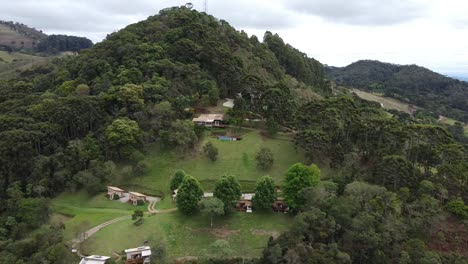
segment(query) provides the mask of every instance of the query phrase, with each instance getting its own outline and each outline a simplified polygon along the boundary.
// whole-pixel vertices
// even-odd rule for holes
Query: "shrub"
[[[205,144],[203,148],[204,153],[211,159],[209,160],[215,161],[217,160],[218,154],[218,149],[211,143],[213,142],[209,142]]]
[[[113,199],[114,200],[119,200],[120,198],[121,197],[117,194],[114,194]]]
[[[140,160],[134,168],[134,171],[136,175],[141,176],[147,173],[149,168],[149,166],[146,160],[142,160],[141,162]]]
[[[256,157],[257,163],[257,167],[263,170],[267,170],[271,168],[274,162],[273,154],[271,150],[268,148],[263,148],[257,153]]]
[[[461,199],[463,198],[457,198],[457,199],[450,201],[447,205],[447,207],[448,211],[459,217],[463,219],[468,218],[468,206],[465,205],[463,200]]]
[[[142,200],[137,200],[137,205],[139,206],[144,205],[144,201]]]

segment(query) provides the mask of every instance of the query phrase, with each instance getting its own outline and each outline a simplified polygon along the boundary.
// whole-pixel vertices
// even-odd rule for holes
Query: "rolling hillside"
[[[363,60],[351,64],[343,68],[331,67],[326,67],[326,74],[328,78],[334,80],[337,84],[372,92],[382,93],[387,97],[392,97],[428,110],[440,115],[448,116],[464,122],[468,121],[468,83],[454,79],[445,76],[416,65],[398,65],[376,61],[367,60]]]
[[[0,21],[0,47],[8,48],[12,50],[31,49],[35,48],[38,43],[42,40],[46,39],[47,35],[38,30],[34,29],[22,24],[17,23]]]

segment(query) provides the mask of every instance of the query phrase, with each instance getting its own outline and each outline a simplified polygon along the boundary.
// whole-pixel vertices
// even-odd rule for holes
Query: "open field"
[[[393,109],[404,112],[409,113],[410,113],[409,108],[409,104],[403,102],[393,98],[385,97],[355,89],[352,89],[352,92],[356,93],[360,98],[370,101],[378,102],[382,104],[384,109]]]
[[[442,124],[453,125],[458,121],[451,118],[446,117],[442,117],[440,118],[439,118],[438,122]],[[464,127],[464,132],[467,137],[468,135],[468,124],[465,124]]]
[[[180,169],[193,176],[199,180],[206,191],[212,191],[215,183],[218,178],[225,174],[231,174],[237,177],[243,188],[243,192],[253,192],[256,180],[265,175],[270,175],[275,180],[277,184],[281,184],[288,168],[295,163],[300,162],[305,162],[304,156],[299,152],[295,150],[291,137],[286,135],[279,135],[273,139],[262,136],[258,130],[244,130],[237,135],[243,136],[241,141],[221,141],[215,138],[206,137],[197,149],[191,154],[184,153],[184,157],[180,154],[174,151],[158,151],[157,153],[148,155],[148,160],[151,166],[148,175],[134,179],[129,182],[134,185],[138,192],[138,186],[161,191],[166,194],[170,194],[169,185],[170,180],[176,171]],[[267,147],[271,149],[274,155],[275,162],[272,168],[267,171],[263,171],[257,168],[255,157],[257,151],[263,147]],[[213,162],[204,155],[201,149],[206,142],[211,142],[218,148],[219,152],[218,160]]]
[[[10,78],[15,76],[17,70],[25,70],[30,68],[36,65],[46,63],[50,58],[44,57],[36,56],[25,54],[15,52],[9,53],[4,51],[0,51],[0,78]]]
[[[64,193],[52,200],[54,214],[52,218],[52,221],[64,223],[66,227],[64,236],[66,241],[74,238],[78,232],[86,230],[101,223],[117,217],[132,214],[133,210],[138,209],[145,210],[146,206],[135,206],[117,201],[112,201],[104,197],[104,192],[95,196],[91,196],[83,191],[82,192],[72,193]]]
[[[123,249],[142,245],[145,240],[152,246],[159,244],[165,245],[168,257],[173,258],[185,256],[199,256],[214,242],[221,239],[228,241],[233,256],[243,256],[250,257],[259,256],[266,245],[269,237],[278,235],[289,227],[293,219],[290,215],[275,213],[254,213],[250,214],[237,212],[230,216],[215,219],[214,226],[211,230],[209,218],[202,215],[187,217],[177,212],[153,215],[145,217],[144,223],[136,227],[131,220],[125,220],[106,227],[101,230],[83,244],[82,249],[83,253],[90,254],[112,255],[112,252],[121,252]]]

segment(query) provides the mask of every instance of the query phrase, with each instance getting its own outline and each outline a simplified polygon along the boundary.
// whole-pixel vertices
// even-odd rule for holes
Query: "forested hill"
[[[341,68],[335,67],[326,67],[326,73],[327,77],[335,81],[340,85],[348,86],[373,92],[383,93],[387,96],[393,97],[429,110],[441,115],[448,116],[466,122],[468,121],[468,83],[447,77],[416,65],[398,65],[369,60],[362,60]]]
[[[37,52],[39,53],[48,55],[68,51],[76,52],[80,50],[92,47],[93,45],[92,41],[84,37],[71,36],[65,35],[48,35],[39,30],[17,22],[7,21],[0,21],[0,50],[4,50],[10,52],[20,51],[24,52],[33,53]]]

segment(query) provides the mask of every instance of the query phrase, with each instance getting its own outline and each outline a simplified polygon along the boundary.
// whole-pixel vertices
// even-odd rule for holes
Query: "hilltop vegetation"
[[[447,77],[429,70],[425,68],[414,65],[397,65],[375,61],[363,60],[351,64],[343,68],[331,67],[326,68],[327,76],[338,84],[374,92],[382,93],[386,96],[395,98],[428,110],[433,112],[438,115],[448,116],[464,122],[468,122],[468,83]]]
[[[51,226],[49,221],[49,199],[64,191],[84,190],[92,197],[102,192],[107,184],[123,179],[131,183],[168,190],[171,174],[182,167],[196,186],[198,180],[207,180],[201,185],[209,190],[215,177],[237,172],[233,180],[254,181],[264,175],[249,159],[258,148],[269,147],[274,157],[272,177],[281,185],[288,174],[287,195],[294,204],[290,214],[298,214],[295,224],[281,237],[270,240],[262,258],[265,263],[398,263],[423,263],[419,259],[436,259],[432,263],[441,263],[444,254],[427,249],[426,244],[435,226],[443,224],[449,213],[461,221],[465,216],[468,193],[466,147],[458,130],[448,131],[441,127],[422,123],[406,114],[397,112],[392,117],[377,104],[351,96],[334,96],[320,63],[288,45],[277,35],[267,32],[263,42],[231,27],[227,22],[185,7],[163,9],[159,14],[111,34],[103,41],[73,57],[55,59],[49,64],[21,72],[18,77],[0,83],[0,198],[5,202],[0,208],[0,263],[72,263],[69,251],[62,242],[63,226]],[[220,149],[216,160],[201,159],[196,152],[207,140],[205,130],[191,122],[195,109],[207,109],[226,97],[235,98],[234,108],[227,112],[227,123],[236,128],[244,125],[246,118],[264,120],[266,129],[246,136],[246,142],[252,149],[241,154],[223,142],[211,142]],[[155,225],[157,234],[175,244],[187,242],[171,241],[170,227],[197,227],[193,215],[170,223],[171,215],[160,216],[167,229],[158,225],[157,216],[136,232],[143,235]],[[287,141],[283,144],[259,146],[260,136],[269,138],[269,144],[279,139],[278,131],[287,131]],[[76,214],[95,212],[96,208],[81,209],[56,202],[56,208]],[[309,165],[313,162],[333,172],[320,179],[320,168]],[[176,240],[197,233],[177,231]],[[186,251],[170,244],[169,250],[179,255]],[[120,222],[116,228],[128,228],[129,222]],[[249,250],[248,256],[258,256],[260,250]],[[206,243],[212,236],[201,236],[198,241]],[[293,161],[309,163],[295,165],[283,172]],[[126,212],[120,209],[107,212],[119,215]],[[198,161],[211,170],[201,170]],[[315,178],[307,180],[309,169]],[[92,219],[108,219],[104,214]],[[114,243],[102,251],[114,249]],[[249,235],[244,228],[240,234]],[[221,166],[231,171],[220,171]]]

